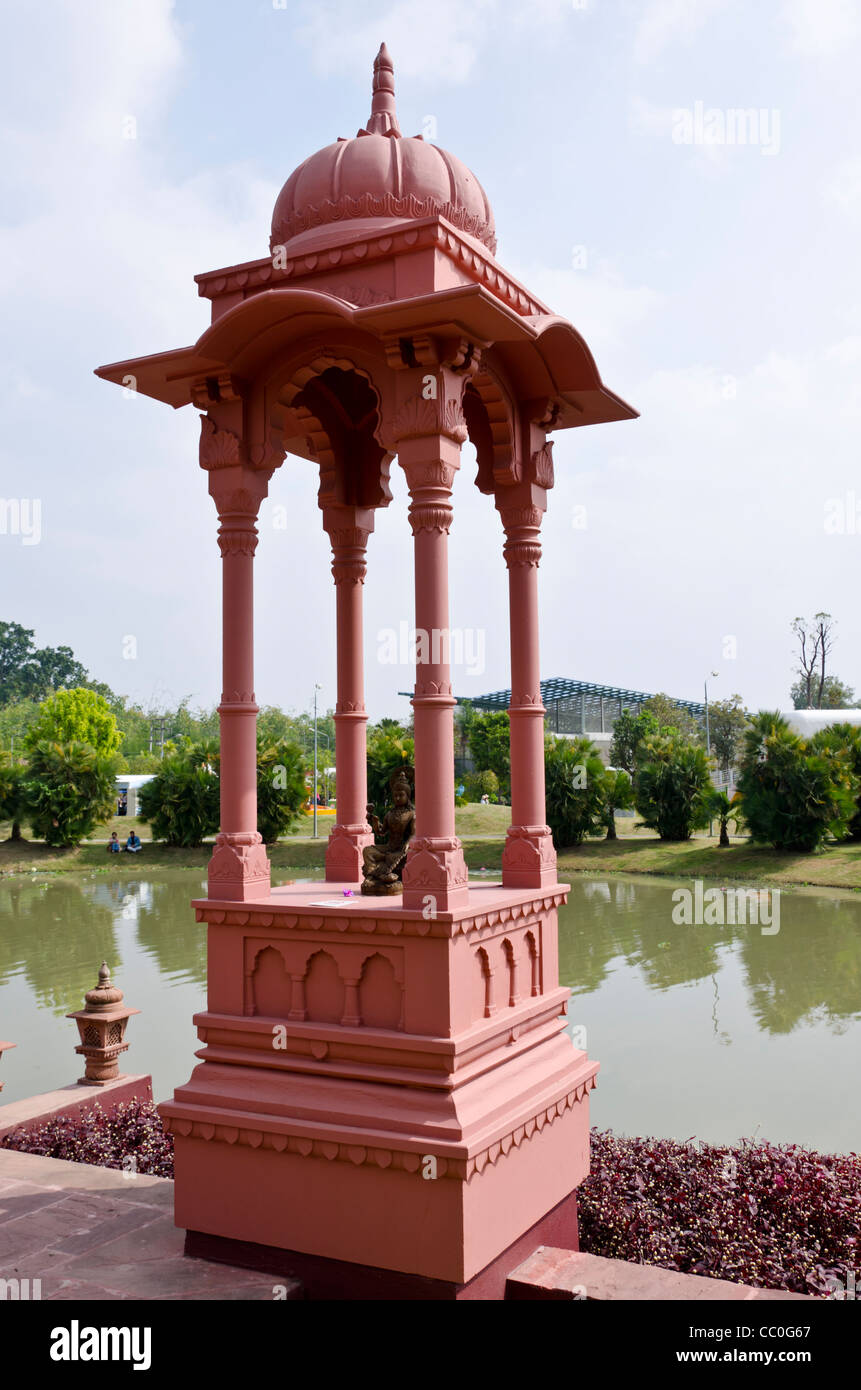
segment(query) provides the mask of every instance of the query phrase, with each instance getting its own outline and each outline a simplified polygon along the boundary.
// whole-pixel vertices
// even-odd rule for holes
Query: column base
[[[445,912],[464,906],[469,901],[468,874],[460,840],[456,836],[448,837],[424,837],[410,842],[403,874],[403,908],[410,910],[421,910],[430,920],[440,912]]]
[[[325,853],[326,882],[359,884],[364,876],[362,852],[365,847],[374,844],[374,835],[368,825],[340,824],[336,823],[331,830]]]
[[[190,1256],[271,1274],[275,1280],[301,1279],[306,1299],[313,1300],[368,1301],[502,1301],[508,1275],[541,1244],[575,1252],[579,1250],[579,1241],[576,1191],[572,1191],[470,1280],[461,1283],[318,1256],[189,1230],[186,1234],[185,1253]]]
[[[215,900],[245,902],[267,898],[271,892],[271,868],[265,847],[259,832],[247,832],[219,833],[208,868],[208,898]]]
[[[513,825],[508,828],[502,858],[502,879],[504,887],[520,889],[541,889],[556,884],[558,875],[556,854],[551,831],[547,825]]]

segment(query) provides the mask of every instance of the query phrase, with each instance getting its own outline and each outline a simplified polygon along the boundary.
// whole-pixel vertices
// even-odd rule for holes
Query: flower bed
[[[16,1130],[0,1142],[0,1147],[76,1162],[169,1178],[173,1178],[173,1139],[164,1129],[153,1102],[135,1100],[104,1111],[97,1102],[84,1116],[62,1117]]]
[[[591,1174],[579,1190],[581,1248],[589,1253],[768,1288],[835,1296],[838,1289],[853,1291],[852,1272],[861,1269],[861,1160],[858,1155],[825,1155],[795,1146],[745,1142],[737,1146],[716,1146],[650,1138],[625,1138],[592,1129]]]

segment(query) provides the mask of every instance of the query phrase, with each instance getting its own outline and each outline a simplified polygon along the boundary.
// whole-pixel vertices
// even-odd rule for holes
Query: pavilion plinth
[[[197,276],[200,294],[211,301],[211,324],[192,346],[107,365],[97,375],[169,404],[201,410],[200,459],[217,512],[222,568],[220,831],[209,867],[208,898],[194,905],[208,928],[208,1008],[198,1016],[200,1066],[161,1110],[176,1142],[176,1215],[195,1249],[219,1258],[298,1261],[315,1286],[351,1296],[369,1286],[429,1297],[499,1297],[507,1267],[530,1253],[523,1242],[576,1243],[576,1187],[588,1171],[588,1094],[598,1068],[563,1032],[567,993],[558,983],[556,917],[565,895],[546,818],[538,627],[539,532],[555,477],[550,432],[634,418],[636,412],[604,384],[584,338],[509,275],[498,262],[492,209],[477,179],[455,156],[398,129],[391,61],[383,45],[375,63],[371,116],[356,138],[327,145],[302,163],[282,188],[273,215],[269,257]],[[319,472],[318,504],[331,546],[337,662],[336,739],[337,819],[326,850],[326,882],[272,889],[270,864],[258,829],[253,579],[259,509],[286,459]],[[497,574],[508,572],[511,681],[511,816],[499,884],[470,884],[454,813],[454,703],[448,580],[448,535],[456,516],[462,447],[468,439],[476,451],[475,486],[494,503],[504,534]],[[407,846],[401,895],[372,897],[359,894],[368,844],[363,589],[376,511],[392,502],[389,472],[396,457],[407,478],[415,592],[395,574],[386,593],[393,620],[406,618],[413,599],[417,644],[414,693],[415,830]],[[482,556],[481,582],[493,583],[493,565]],[[289,607],[278,637],[289,639]]]
[[[208,922],[209,1008],[194,1019],[203,1045],[193,1077],[160,1110],[175,1140],[177,1222],[190,1231],[463,1285],[569,1197],[588,1171],[588,1096],[598,1068],[563,1032],[568,990],[557,986],[556,912],[568,889],[560,883],[540,895],[491,884],[469,885],[468,903],[430,919],[394,900],[345,897],[338,884],[314,883],[275,889],[267,900],[238,904],[196,901],[197,917]]]

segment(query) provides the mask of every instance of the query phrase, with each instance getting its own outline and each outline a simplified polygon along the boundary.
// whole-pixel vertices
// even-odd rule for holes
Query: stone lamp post
[[[85,1009],[66,1016],[76,1020],[81,1041],[75,1051],[86,1058],[85,1075],[78,1080],[81,1085],[105,1085],[119,1078],[118,1056],[130,1046],[124,1039],[128,1019],[141,1011],[123,1005],[124,992],[112,985],[108,966],[104,961],[100,968],[96,987],[85,994]]]

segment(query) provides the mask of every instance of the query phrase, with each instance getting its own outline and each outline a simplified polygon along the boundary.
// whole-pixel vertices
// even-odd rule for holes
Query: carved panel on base
[[[270,865],[262,839],[258,832],[222,833],[218,835],[208,870],[208,895],[210,899],[233,901],[246,901],[268,897],[271,890]]]
[[[548,826],[512,826],[508,829],[502,858],[503,882],[505,886],[515,888],[540,888],[557,882],[557,860],[551,832]]]

